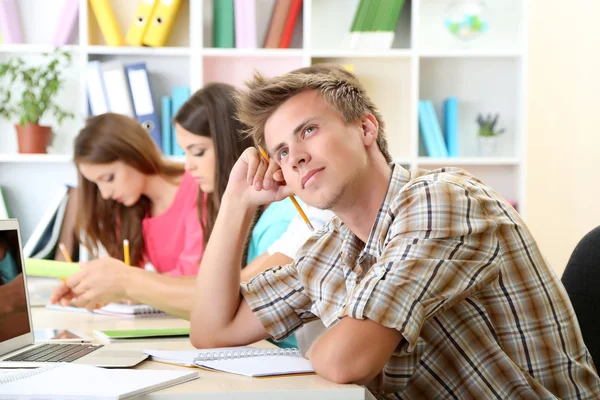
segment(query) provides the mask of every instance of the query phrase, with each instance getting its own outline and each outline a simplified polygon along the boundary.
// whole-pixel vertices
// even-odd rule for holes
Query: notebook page
[[[314,371],[309,360],[301,357],[293,356],[260,356],[247,358],[207,361],[199,361],[195,363],[199,366],[224,372],[253,377],[257,377],[283,375],[305,373],[313,373]]]
[[[201,354],[211,354],[230,350],[234,351],[247,350],[261,350],[256,348],[248,346],[240,346],[238,347],[221,348],[215,349],[193,350],[165,351],[163,350],[144,350],[143,352],[151,357],[153,361],[169,363],[186,366],[195,366],[194,360]]]
[[[19,398],[18,394],[26,398],[47,396],[65,399],[116,399],[146,393],[197,378],[197,372],[182,371],[115,369],[104,369],[91,366],[66,363],[33,376],[8,383],[0,385],[0,398]]]

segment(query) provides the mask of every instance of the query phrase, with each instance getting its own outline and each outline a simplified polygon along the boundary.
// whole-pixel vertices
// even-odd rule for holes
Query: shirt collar
[[[344,263],[351,266],[358,260],[364,257],[365,253],[377,258],[383,253],[383,246],[390,222],[386,222],[390,206],[393,200],[402,187],[410,180],[410,172],[397,163],[391,163],[392,174],[384,200],[378,212],[366,244],[361,252],[362,243],[360,239],[350,231],[345,224],[342,227],[342,256]]]

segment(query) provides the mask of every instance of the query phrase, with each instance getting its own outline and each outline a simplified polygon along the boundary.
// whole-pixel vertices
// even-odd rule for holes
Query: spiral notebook
[[[258,377],[310,373],[315,373],[309,360],[301,357],[297,349],[260,349],[247,346],[239,347],[219,348],[203,350],[170,351],[152,350],[143,350],[155,361],[176,364],[186,366],[195,366],[218,371],[253,377]]]
[[[133,318],[159,316],[163,316],[168,315],[163,311],[148,305],[132,305],[117,303],[111,303],[103,307],[92,311],[93,313],[126,317]],[[91,312],[86,309],[72,306],[62,306],[59,304],[47,304],[46,308],[51,310],[75,312],[80,312],[84,313]]]
[[[148,393],[197,378],[197,372],[191,371],[152,370],[106,369],[86,365],[67,363],[59,363],[40,368],[28,370],[20,370],[14,373],[0,374],[0,399],[45,399],[49,398],[72,399],[99,399],[106,400],[121,399]]]

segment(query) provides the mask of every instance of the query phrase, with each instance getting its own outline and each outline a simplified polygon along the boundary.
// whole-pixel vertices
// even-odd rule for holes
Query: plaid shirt
[[[294,264],[270,269],[241,287],[242,294],[269,333],[277,340],[285,338],[304,323],[317,317],[330,327],[346,316],[359,319],[368,318],[384,326],[397,329],[404,337],[382,371],[368,386],[376,397],[390,399],[442,398],[447,399],[530,399],[545,398],[578,399],[600,398],[600,381],[584,342],[567,293],[541,253],[535,241],[518,214],[503,198],[479,180],[460,169],[446,168],[433,171],[415,170],[410,172],[394,164],[391,182],[366,244],[362,243],[337,217],[311,237],[298,252]]]

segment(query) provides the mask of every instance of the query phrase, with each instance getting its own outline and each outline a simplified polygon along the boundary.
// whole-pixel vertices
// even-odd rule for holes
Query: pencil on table
[[[290,199],[304,221],[308,227],[310,231],[314,231],[314,229],[310,221],[295,198],[293,197],[295,196],[289,196]],[[263,148],[259,146],[259,151],[262,156],[267,163],[269,162],[269,158],[266,152]]]
[[[125,240],[124,238],[123,243],[124,262],[124,263],[129,266],[130,264],[129,242],[126,238]]]

